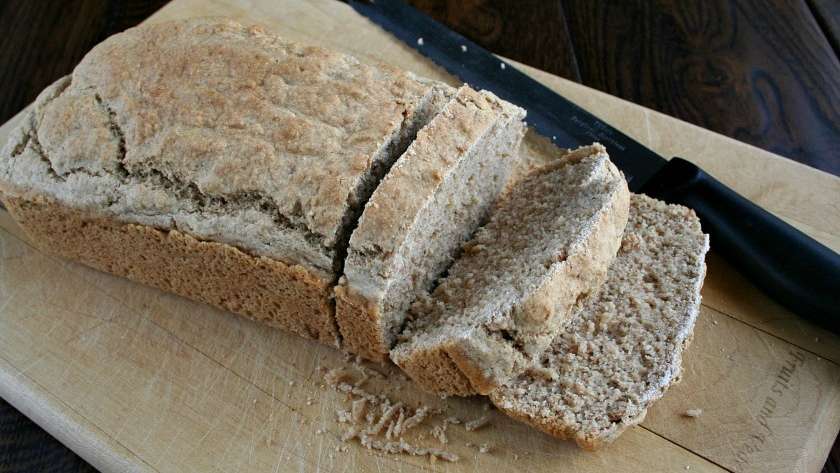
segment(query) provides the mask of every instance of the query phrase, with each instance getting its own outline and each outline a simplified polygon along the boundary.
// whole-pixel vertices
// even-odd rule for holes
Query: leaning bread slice
[[[594,145],[576,150],[558,162],[534,172],[510,189],[488,221],[464,247],[463,253],[431,295],[421,298],[412,308],[409,322],[390,357],[426,390],[444,394],[464,395],[488,393],[535,362],[580,303],[602,283],[608,266],[618,249],[628,213],[629,192],[624,178],[611,162],[602,146]]]
[[[593,449],[613,440],[626,428],[642,421],[648,408],[680,375],[682,353],[690,338],[700,304],[700,291],[705,273],[704,256],[708,248],[708,237],[702,233],[699,222],[693,211],[683,207],[664,203],[642,195],[634,195],[631,202],[630,217],[619,254],[610,268],[607,280],[598,295],[590,300],[564,331],[557,337],[536,366],[494,391],[490,396],[495,405],[508,414],[560,438],[574,439],[582,448]]]
[[[393,167],[372,196],[351,238],[342,281],[336,289],[336,317],[346,350],[372,360],[386,360],[397,333],[402,327],[406,311],[419,294],[429,290],[430,286],[451,263],[457,251],[485,217],[505,183],[524,130],[524,111],[485,92],[477,92],[464,85],[431,123],[419,132],[416,139]]]

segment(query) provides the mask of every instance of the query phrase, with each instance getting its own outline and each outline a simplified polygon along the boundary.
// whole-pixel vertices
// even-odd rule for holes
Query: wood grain
[[[4,264],[0,266],[0,295],[7,301],[0,313],[1,394],[97,466],[110,469],[125,464],[150,471],[216,467],[237,470],[373,468],[427,469],[426,464],[411,458],[379,458],[353,446],[349,456],[334,460],[326,453],[335,446],[336,426],[314,419],[328,418],[339,400],[317,386],[316,366],[342,363],[336,352],[193,303],[78,266],[46,257],[26,246],[15,226],[0,212],[0,243]],[[593,456],[500,417],[494,417],[494,428],[476,437],[505,446],[489,458],[473,454],[453,470],[514,466],[536,471],[567,464],[579,471],[601,471],[604,465],[621,464],[628,471],[722,471],[718,465],[741,471],[817,471],[836,434],[840,367],[828,361],[820,361],[806,349],[807,365],[795,373],[795,388],[772,418],[774,437],[764,450],[742,454],[724,445],[742,445],[764,425],[759,416],[765,400],[759,395],[768,389],[794,343],[754,327],[761,317],[738,297],[737,288],[719,284],[717,296],[706,291],[702,325],[686,360],[686,375],[677,392],[655,407],[644,426],[627,432],[614,446]],[[840,195],[835,178],[550,75],[523,68],[559,92],[574,98],[623,128],[659,152],[707,149],[703,164],[723,180],[784,217],[795,217],[805,226],[822,232],[827,240],[840,242],[839,221],[824,217]],[[286,1],[280,13],[273,2],[250,2],[244,6],[198,0],[179,0],[152,19],[225,12],[234,17],[257,19],[288,36],[358,53],[364,61],[382,59],[423,74],[450,80],[446,75],[336,3]],[[686,424],[678,414],[687,407],[701,407],[709,413],[706,423]],[[467,418],[481,411],[474,401],[458,401],[453,408]],[[724,299],[739,301],[741,316],[722,315]],[[792,195],[782,198],[763,191],[764,187],[791,189]],[[404,387],[394,394],[416,403],[416,395]],[[710,268],[709,282],[724,276],[725,267]],[[820,201],[809,198],[816,189],[827,196]],[[732,396],[733,387],[747,386],[742,395]],[[529,454],[514,460],[510,448]],[[321,399],[311,406],[304,402],[310,395]]]
[[[699,2],[640,0],[633,1],[613,0],[594,2],[586,0],[564,0],[564,9],[575,51],[587,51],[576,56],[582,83],[785,156],[790,157],[835,174],[840,173],[840,63],[804,1],[776,0],[714,0]]]
[[[510,1],[494,1],[474,0],[462,1],[440,0],[410,0],[412,5],[494,53],[525,63],[562,77],[577,81],[581,80],[576,61],[576,54],[568,31],[562,2],[538,0]]]
[[[808,0],[808,4],[828,41],[832,46],[834,50],[835,56],[840,56],[840,2],[833,0]]]
[[[288,471],[294,469],[336,471],[349,464],[353,471],[393,470],[429,471],[427,459],[402,456],[377,456],[351,443],[349,452],[336,454],[342,428],[333,421],[335,409],[344,406],[343,397],[323,387],[318,368],[345,365],[337,351],[162,292],[42,255],[6,230],[12,225],[6,217],[0,217],[0,243],[5,263],[0,271],[0,288],[9,298],[0,323],[0,393],[17,401],[34,386],[37,406],[22,402],[23,410],[38,420],[51,410],[45,404],[58,401],[60,410],[70,409],[83,434],[69,444],[94,444],[89,436],[106,434],[97,444],[112,444],[128,452],[114,454],[117,460],[86,456],[98,469],[115,470],[113,461],[130,462],[149,471]],[[583,453],[570,443],[561,443],[494,412],[491,427],[472,434],[452,428],[448,448],[463,457],[450,471],[520,467],[530,471],[545,471],[560,463],[584,472],[597,471],[615,455],[622,455],[626,472],[677,470],[689,466],[694,471],[722,472],[717,466],[644,429],[631,430],[611,450],[595,454]],[[420,394],[403,382],[395,381],[381,391],[409,405],[423,404],[447,409],[463,419],[485,415],[479,399],[441,401],[438,397]],[[57,418],[46,420],[46,428],[63,441],[68,441]],[[481,455],[465,443],[469,442],[494,444],[493,455]],[[46,294],[37,305],[19,303],[34,292]],[[659,453],[656,457],[643,454],[652,448]],[[20,336],[37,343],[21,344]]]
[[[286,362],[311,351],[308,344],[242,322],[233,317],[100,274],[60,262],[44,263],[35,255],[15,266],[33,298],[49,287],[59,296],[50,303],[33,305],[24,315],[6,321],[1,347],[21,347],[18,353],[1,352],[15,363],[0,362],[0,372],[15,374],[0,380],[0,385],[13,391],[17,407],[100,467],[184,469],[208,460],[194,456],[179,461],[172,449],[189,446],[180,436],[214,417],[220,417],[196,452],[215,444],[222,450],[211,452],[226,467],[245,470],[268,465],[284,469],[314,467],[329,469],[328,458],[300,455],[287,462],[282,454],[268,462],[264,448],[281,449],[280,445],[254,446],[252,439],[288,432],[277,418],[261,435],[242,423],[265,422],[273,412],[284,412],[282,406],[254,409],[262,413],[242,415],[252,389],[269,405],[280,402],[270,390],[282,388],[284,380],[307,371],[291,370]],[[701,130],[526,68],[561,91],[617,124],[659,152],[697,156],[719,178],[829,244],[840,241],[839,221],[819,218],[840,196],[835,180]],[[697,404],[714,395],[706,364],[739,378],[750,374],[755,356],[751,351],[732,360],[688,361],[686,380],[652,412],[644,428],[633,430],[612,450],[593,459],[603,464],[616,464],[612,456],[619,456],[629,470],[667,470],[719,471],[714,464],[731,465],[738,457],[706,439],[716,433],[723,410],[718,403],[707,408],[714,415],[694,425],[674,416],[684,405]],[[197,6],[198,2],[178,1],[159,16],[224,13],[274,24],[289,37],[319,42],[373,59],[384,59],[427,75],[450,80],[415,54],[367,26],[363,20],[338,14],[329,4],[249,2],[233,5],[213,0]],[[709,269],[703,321],[716,309],[734,313],[724,317],[726,332],[716,332],[714,323],[702,329],[689,357],[698,349],[706,358],[712,339],[738,344],[755,336],[770,354],[783,353],[788,343],[833,360],[838,342],[788,313],[775,311],[749,284],[733,275],[724,261]],[[809,402],[823,406],[825,412],[834,415],[829,392],[777,417],[780,433],[796,440],[781,447],[781,461],[797,463],[790,471],[815,471],[838,427],[830,417],[805,415]],[[561,464],[595,472],[592,458],[573,457],[564,444],[539,436],[523,426],[505,424],[502,428],[514,438],[504,442],[526,441],[543,447],[547,455],[541,465],[552,467]],[[201,399],[195,388],[170,378],[196,367],[208,376],[204,382],[222,383],[221,398],[226,401],[197,409],[193,403],[171,398],[185,392],[187,401]],[[809,367],[797,382],[800,389],[818,379],[830,388],[837,384],[832,365],[812,365],[817,358],[809,358]],[[750,457],[749,471],[774,471],[766,449]],[[167,426],[157,414],[161,408],[189,414],[183,425]],[[764,377],[785,360],[771,355],[771,362],[758,361],[756,371]],[[762,407],[736,405],[739,416],[755,415]],[[720,442],[744,437],[737,429],[713,440]],[[115,388],[116,393],[100,393],[93,380]],[[147,436],[158,432],[171,444],[151,442]],[[818,448],[801,450],[804,439],[813,439]],[[409,470],[422,465],[398,462],[389,464]],[[307,450],[306,440],[297,440],[289,448]],[[237,445],[246,451],[260,450],[246,458],[236,453]],[[495,459],[484,468],[495,468],[510,458]],[[711,458],[711,463],[688,453],[691,449]],[[7,219],[2,228],[21,237]],[[317,440],[310,427],[298,434]],[[170,403],[155,404],[146,391]],[[821,191],[808,195],[796,191],[797,187]],[[739,429],[753,429],[756,423],[745,422]],[[207,357],[212,363],[189,361],[197,358]],[[64,353],[56,346],[73,343]],[[81,274],[85,283],[70,283]],[[118,366],[110,366],[111,356],[119,360]],[[0,285],[0,302],[7,296]],[[144,346],[161,353],[144,353]],[[0,250],[9,250],[4,237]],[[326,361],[332,355],[315,353]],[[90,288],[107,288],[104,294]],[[353,458],[367,453],[354,451]],[[136,379],[123,379],[128,372]],[[232,434],[223,436],[225,426]]]
[[[38,93],[58,78],[71,72],[74,67],[91,48],[109,36],[137,24],[165,4],[169,0],[64,0],[60,1],[42,0],[8,0],[0,3],[0,30],[4,38],[0,50],[0,82],[4,90],[0,104],[0,122],[6,121],[34,100]]]
[[[11,472],[44,471],[45,467],[53,471],[71,473],[90,473],[95,471],[90,465],[55,439],[48,435],[35,423],[22,415],[4,400],[0,399],[0,471],[6,473]]]

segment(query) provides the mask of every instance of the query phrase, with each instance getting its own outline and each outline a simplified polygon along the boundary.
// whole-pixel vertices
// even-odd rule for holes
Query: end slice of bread
[[[343,339],[344,349],[372,360],[386,360],[397,333],[402,328],[406,312],[418,295],[429,290],[432,284],[452,262],[458,250],[485,218],[505,184],[524,131],[524,110],[501,100],[490,93],[463,86],[456,92],[447,90],[440,100],[450,99],[432,121],[418,133],[416,139],[391,169],[371,198],[351,238],[342,280],[336,288],[336,316]]]
[[[507,192],[485,226],[463,248],[463,253],[434,291],[417,302],[410,312],[410,319],[390,357],[425,390],[449,395],[487,394],[534,363],[589,294],[594,293],[606,277],[607,268],[617,252],[628,216],[629,192],[624,178],[611,162],[604,148],[597,144],[575,150],[557,162],[531,173]]]
[[[702,233],[699,221],[693,211],[684,207],[664,203],[642,195],[633,195],[629,220],[620,251],[610,268],[607,280],[597,296],[590,300],[544,354],[538,364],[489,395],[493,403],[509,415],[557,437],[572,439],[585,449],[594,449],[613,440],[627,428],[642,421],[648,408],[679,378],[683,350],[690,341],[701,300],[700,291],[705,274],[704,258],[709,246],[708,237]]]

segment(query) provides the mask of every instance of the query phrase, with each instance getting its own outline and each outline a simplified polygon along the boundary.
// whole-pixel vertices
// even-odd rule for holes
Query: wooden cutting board
[[[426,458],[372,453],[354,443],[342,444],[334,410],[347,405],[344,398],[323,385],[319,369],[346,365],[338,352],[195,303],[42,254],[32,248],[7,213],[0,211],[0,395],[98,468],[105,471],[347,471],[494,470],[608,472],[690,471],[819,472],[840,427],[840,338],[800,320],[757,291],[716,254],[710,254],[703,304],[692,347],[686,352],[683,380],[650,410],[647,419],[605,450],[588,454],[492,412],[492,426],[473,433],[450,426],[448,449],[462,456],[460,462],[431,464]],[[840,179],[800,164],[523,65],[525,71],[663,155],[689,158],[736,190],[836,250],[840,248]],[[367,61],[381,60],[453,84],[455,80],[342,4],[332,0],[175,0],[149,21],[193,16],[222,15],[263,24],[289,38],[349,52]],[[466,420],[483,415],[483,400],[442,400],[414,393],[409,383],[397,382],[385,391],[395,400],[436,405]],[[541,159],[543,152],[530,141],[522,158]],[[0,128],[2,143],[21,115]],[[700,418],[687,419],[682,412],[702,408]],[[472,446],[490,444],[488,454]]]

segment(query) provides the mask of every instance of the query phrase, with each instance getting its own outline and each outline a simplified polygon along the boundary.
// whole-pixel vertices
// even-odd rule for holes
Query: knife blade
[[[606,146],[612,160],[624,173],[631,190],[692,208],[698,215],[705,231],[710,234],[712,249],[721,254],[769,296],[799,315],[840,335],[840,255],[816,241],[730,189],[689,161],[679,158],[666,159],[567,99],[559,95],[473,42],[399,0],[377,0],[368,2],[345,0],[354,10],[474,88],[485,89],[526,109],[528,125],[560,147],[571,148],[597,141]]]
[[[527,123],[540,134],[551,139],[557,145],[564,148],[572,148],[597,141],[608,147],[612,161],[624,172],[630,189],[636,192],[667,163],[665,159],[612,126],[556,93],[482,48],[477,44],[446,27],[401,1],[377,0],[373,2],[349,1],[350,6],[472,87],[491,91],[501,98],[525,108],[528,112]]]

